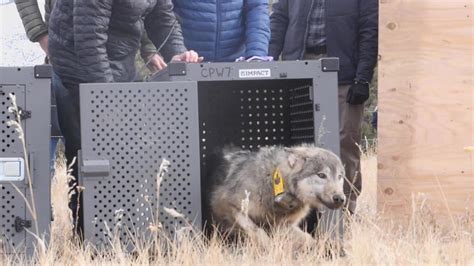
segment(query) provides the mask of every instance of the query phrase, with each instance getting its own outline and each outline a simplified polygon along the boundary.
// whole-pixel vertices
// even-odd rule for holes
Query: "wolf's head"
[[[288,179],[291,183],[291,187],[292,193],[304,203],[309,204],[310,206],[321,210],[326,208],[335,209],[341,207],[344,203],[346,199],[343,189],[345,171],[342,163],[338,156],[330,151],[311,145],[306,144],[289,148],[285,148],[289,170]]]

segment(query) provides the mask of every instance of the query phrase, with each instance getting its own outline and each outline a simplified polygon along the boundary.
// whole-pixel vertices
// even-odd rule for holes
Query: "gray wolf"
[[[310,235],[302,231],[298,225],[308,214],[312,207],[320,210],[340,208],[346,200],[343,189],[345,171],[341,161],[334,153],[311,144],[304,144],[287,148],[279,146],[265,147],[253,152],[227,148],[222,151],[222,160],[214,175],[216,183],[212,190],[210,203],[213,219],[221,230],[232,233],[243,231],[251,238],[261,241],[268,241],[264,227],[287,226],[301,238],[309,239]],[[247,194],[247,203],[244,202]]]

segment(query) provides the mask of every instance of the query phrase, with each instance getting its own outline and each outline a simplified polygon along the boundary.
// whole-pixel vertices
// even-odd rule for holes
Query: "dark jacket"
[[[38,42],[41,37],[48,34],[48,23],[50,14],[54,4],[56,0],[45,0],[45,19],[43,19],[38,6],[38,0],[14,0],[26,32],[27,36],[31,42]],[[143,59],[146,60],[150,56],[156,53],[156,49],[152,42],[149,39],[146,34],[144,34],[141,41],[140,52]]]
[[[377,60],[378,48],[378,0],[326,0],[325,5],[327,55],[331,57],[340,57],[339,84],[351,84],[355,78],[366,81],[371,81],[373,74],[373,70]],[[281,55],[283,60],[292,60],[303,59],[308,31],[308,21],[314,0],[280,0],[273,5],[273,12],[271,16],[271,30],[272,34],[269,49],[269,54],[277,59]]]
[[[186,47],[196,51],[203,56],[205,61],[234,61],[237,57],[266,56],[268,53],[268,46],[270,37],[269,14],[268,0],[173,0],[175,7],[175,11],[178,16],[182,27]]]
[[[49,24],[49,45],[50,57],[54,70],[65,84],[73,84],[93,82],[124,82],[133,80],[135,76],[135,67],[134,58],[140,44],[140,40],[145,27],[149,37],[158,48],[170,33],[169,37],[159,52],[166,60],[170,60],[172,56],[186,51],[184,45],[180,27],[172,10],[171,0],[124,0],[120,1],[106,0],[92,0],[70,1],[57,1],[51,14]]]

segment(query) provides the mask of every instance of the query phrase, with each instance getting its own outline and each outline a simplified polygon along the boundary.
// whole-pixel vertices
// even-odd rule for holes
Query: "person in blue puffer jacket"
[[[204,57],[204,61],[219,62],[228,62],[233,61],[240,57],[248,58],[254,56],[267,56],[270,36],[269,15],[269,11],[268,0],[173,0],[174,10],[181,24],[185,45],[189,49],[194,50]]]

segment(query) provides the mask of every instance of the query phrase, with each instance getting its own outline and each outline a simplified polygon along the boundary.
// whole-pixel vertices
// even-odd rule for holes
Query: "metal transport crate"
[[[178,228],[192,223],[199,228],[205,225],[209,217],[208,198],[211,181],[207,178],[213,169],[213,152],[227,144],[233,144],[244,149],[253,149],[267,145],[280,145],[289,146],[303,142],[314,142],[339,154],[339,135],[337,89],[337,74],[339,63],[337,58],[325,58],[317,61],[217,63],[188,64],[174,63],[142,83],[82,84],[80,89],[82,146],[80,162],[80,181],[84,188],[84,207],[85,239],[97,244],[107,243],[106,235],[114,231],[117,213],[124,213],[120,224],[134,230],[121,230],[122,240],[126,241],[130,232],[146,234],[156,212],[164,228],[172,233]],[[162,158],[169,160],[171,165],[159,189],[159,211],[156,211],[157,187],[156,175]],[[188,222],[164,212],[163,207],[174,208],[187,217]],[[328,217],[332,221],[340,221],[338,212],[331,212]]]
[[[51,212],[49,154],[50,126],[50,111],[51,67],[42,65],[33,67],[0,67],[0,201],[0,253],[33,254],[35,239],[31,233],[38,233],[40,237],[48,238],[50,228]],[[15,95],[17,104],[21,111],[22,125],[25,136],[27,154],[24,153],[22,144],[15,129],[6,123],[14,119],[14,115],[7,110],[11,105],[10,93]],[[25,200],[15,187],[26,197],[29,202],[34,201],[36,206],[36,213],[39,232],[35,231],[34,221],[31,212],[27,209]],[[29,162],[32,184],[28,182],[25,157]],[[34,200],[30,193],[29,186],[33,188]]]

